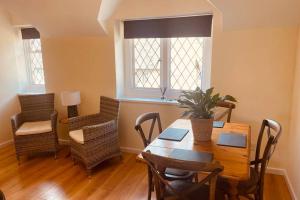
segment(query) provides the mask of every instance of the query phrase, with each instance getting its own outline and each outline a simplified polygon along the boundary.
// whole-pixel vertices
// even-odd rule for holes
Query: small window
[[[197,87],[204,89],[210,88],[211,40],[211,25],[212,16],[197,16],[176,18],[124,21],[125,53],[125,79],[124,96],[135,98],[160,98],[162,95],[162,91],[166,91],[165,96],[168,98],[178,98],[182,90],[193,90]]]
[[[43,62],[42,57],[41,44],[40,39],[24,39],[23,42],[24,47],[25,63],[26,63],[28,79],[32,85],[45,85],[44,78]]]
[[[23,42],[24,52],[27,76],[28,81],[31,88],[34,87],[42,86],[45,84],[44,77],[43,63],[40,36],[39,32],[34,28],[22,28],[21,30]]]

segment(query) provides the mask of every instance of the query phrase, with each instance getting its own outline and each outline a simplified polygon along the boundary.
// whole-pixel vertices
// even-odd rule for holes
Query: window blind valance
[[[38,39],[40,38],[40,34],[38,30],[35,28],[21,28],[22,39]]]
[[[124,38],[128,39],[137,38],[161,38],[184,37],[211,37],[212,19],[213,15],[204,15],[202,16],[192,16],[186,17],[168,18],[154,19],[142,20],[138,20],[124,21]]]

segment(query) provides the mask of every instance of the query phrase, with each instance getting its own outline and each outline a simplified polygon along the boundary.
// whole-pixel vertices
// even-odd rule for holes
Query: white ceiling
[[[166,16],[183,15],[210,12],[218,10],[223,15],[223,28],[227,30],[254,27],[295,25],[300,24],[300,0],[204,0],[110,0],[0,0],[0,6],[5,8],[12,14],[13,24],[18,25],[30,24],[38,28],[42,35],[48,37],[75,36],[89,36],[104,35],[106,32],[108,20]]]

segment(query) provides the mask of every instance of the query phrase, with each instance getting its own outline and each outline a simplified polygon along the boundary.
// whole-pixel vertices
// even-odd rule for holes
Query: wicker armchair
[[[14,115],[11,119],[14,140],[17,160],[20,162],[20,156],[28,154],[44,152],[53,152],[56,159],[56,153],[58,149],[57,128],[57,113],[54,109],[54,96],[53,92],[48,94],[26,95],[19,95],[19,99],[21,107],[21,113]]]
[[[81,116],[68,119],[71,151],[72,160],[81,162],[85,165],[88,175],[92,174],[91,173],[91,169],[96,166],[100,163],[106,160],[117,156],[121,156],[118,137],[118,128],[119,102],[118,100],[112,99],[107,97],[101,96],[100,99],[100,112],[96,114],[85,116]]]

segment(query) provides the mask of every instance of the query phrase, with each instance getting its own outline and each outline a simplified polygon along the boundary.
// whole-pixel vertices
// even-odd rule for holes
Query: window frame
[[[160,88],[135,88],[134,61],[134,44],[133,39],[124,39],[124,59],[125,63],[124,84],[124,96],[127,98],[161,98],[161,93]],[[160,38],[160,81],[161,87],[166,87],[167,89],[165,96],[169,99],[175,99],[179,97],[181,90],[173,89],[171,87],[170,77],[171,71],[171,38]],[[205,37],[204,42],[202,68],[201,88],[204,90],[208,89],[210,87],[211,71],[211,65],[212,43],[212,37]]]
[[[27,91],[34,92],[44,92],[45,90],[45,80],[44,65],[43,60],[42,45],[40,38],[33,38],[31,39],[22,39],[23,48],[24,54],[25,63],[27,82]],[[31,51],[30,46],[30,40],[34,40],[39,40],[40,42],[41,50],[36,52],[38,53],[40,53],[42,58],[42,65],[44,81],[44,84],[38,84],[34,83],[32,71],[32,63],[30,55],[33,53],[37,53]]]

